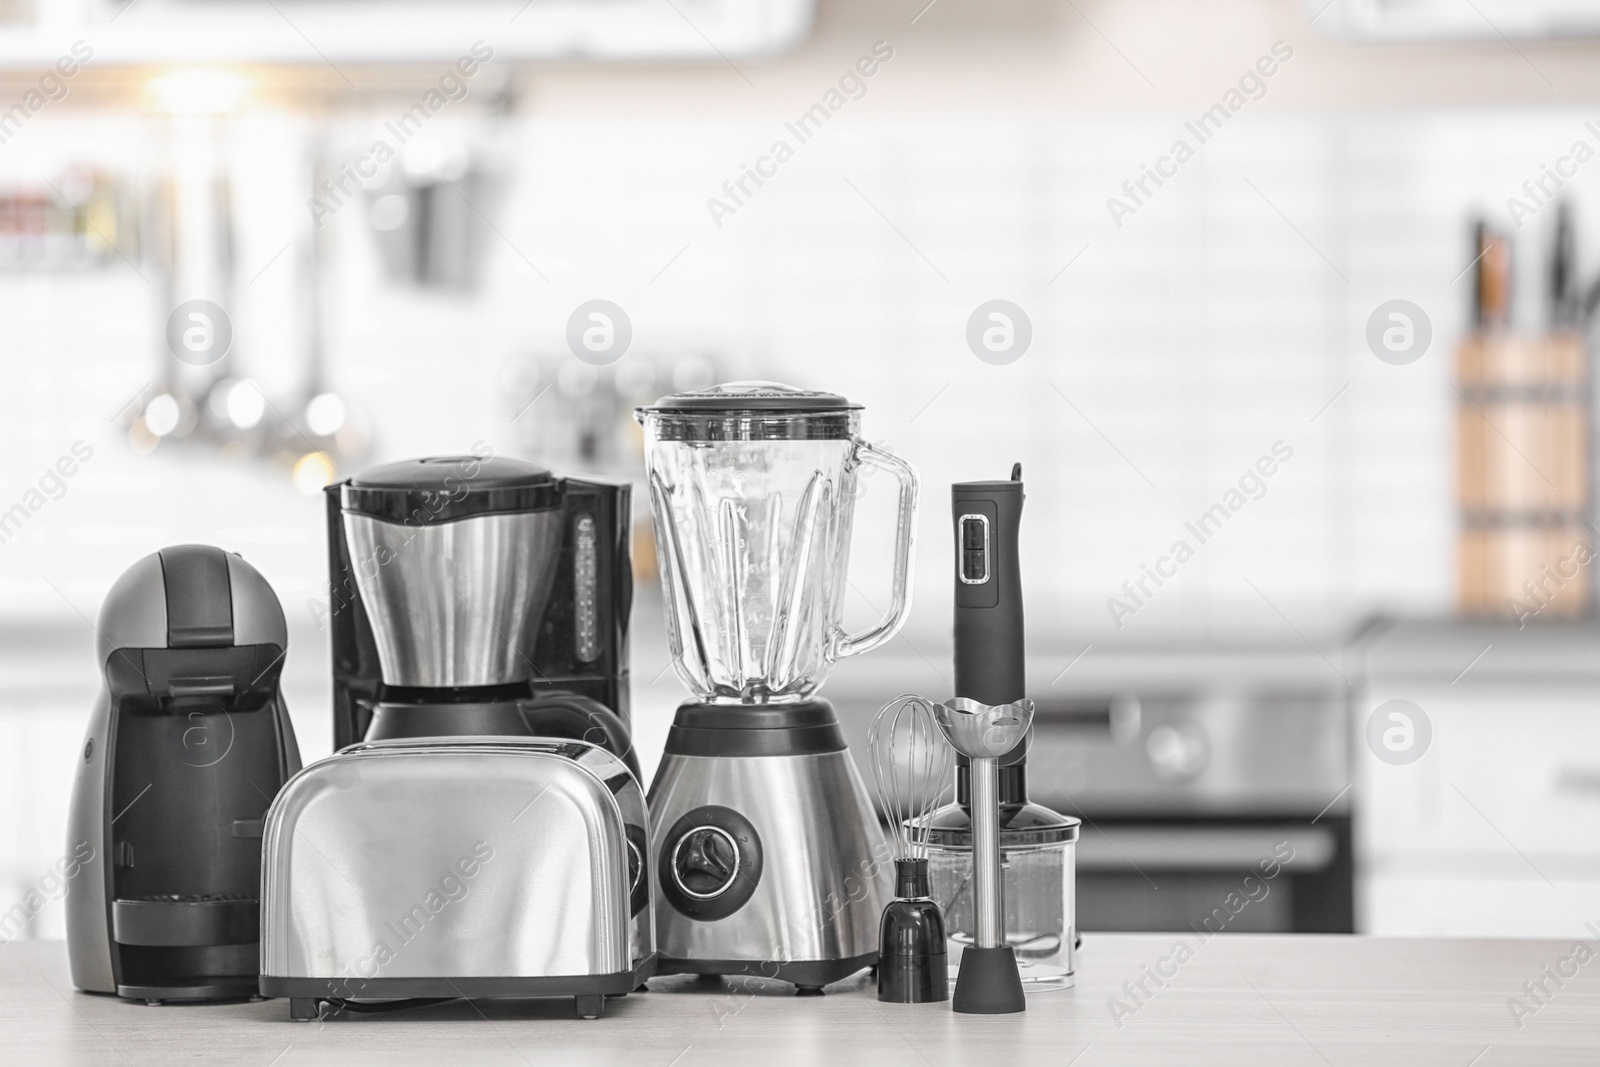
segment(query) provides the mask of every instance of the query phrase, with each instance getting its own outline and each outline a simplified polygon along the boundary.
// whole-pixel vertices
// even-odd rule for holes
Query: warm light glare
[[[221,113],[231,111],[239,104],[247,85],[243,78],[222,72],[203,70],[189,70],[162,75],[151,80],[146,87],[146,94],[150,103],[159,110],[177,114]]]
[[[253,429],[261,420],[265,412],[266,403],[265,398],[258,386],[253,381],[245,380],[237,383],[228,390],[226,407],[230,420],[241,430]]]
[[[235,383],[235,379],[225,378],[216,383],[211,389],[207,397],[207,408],[211,415],[218,421],[228,421],[229,417],[227,408],[229,395]]]
[[[181,411],[177,400],[169,394],[161,393],[150,400],[145,410],[143,420],[146,428],[157,438],[163,437],[173,432],[179,424]]]
[[[346,418],[346,409],[343,399],[332,393],[323,393],[313,398],[308,404],[306,410],[306,418],[309,429],[318,436],[332,436],[344,425]]]
[[[319,492],[334,480],[336,472],[333,463],[326,454],[316,451],[301,456],[296,462],[293,468],[292,476],[295,487],[303,494],[313,495]]]
[[[130,447],[135,454],[140,455],[150,454],[159,444],[160,440],[149,428],[142,416],[130,424],[128,434]]]

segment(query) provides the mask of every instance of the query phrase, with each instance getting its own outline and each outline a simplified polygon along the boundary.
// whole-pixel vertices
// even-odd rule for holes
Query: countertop
[[[1091,934],[1085,935],[1076,989],[1032,994],[1026,1014],[1001,1017],[957,1016],[944,1005],[881,1005],[866,974],[834,986],[821,998],[797,999],[787,986],[744,980],[654,979],[650,991],[610,1002],[603,1020],[577,1020],[569,1000],[459,1002],[386,1015],[290,1024],[285,1001],[157,1007],[72,991],[60,942],[15,942],[0,947],[0,1064],[169,1064],[183,1062],[280,1067],[308,1064],[618,1064],[630,1067],[689,1067],[869,1064],[878,1067],[972,1064],[1092,1067],[1105,1064],[1430,1065],[1453,1067],[1600,1062],[1600,959],[1566,963],[1577,941],[1393,940],[1338,936],[1222,935],[1202,943],[1196,936]],[[1540,1006],[1527,999],[1522,983],[1541,980],[1544,969],[1575,971]],[[1122,985],[1140,980],[1148,967],[1174,975],[1160,988],[1147,977],[1137,1000]],[[1519,995],[1528,1012],[1515,1020],[1507,1002]],[[1172,951],[1180,940],[1188,945],[1187,959]]]
[[[1457,619],[1372,619],[1352,643],[1349,655],[1359,662],[1362,674],[1381,680],[1430,680],[1456,684],[1493,684],[1540,687],[1554,682],[1592,686],[1600,684],[1600,658],[1592,653],[1600,642],[1600,622],[1589,620],[1563,620],[1531,617],[1524,622]]]

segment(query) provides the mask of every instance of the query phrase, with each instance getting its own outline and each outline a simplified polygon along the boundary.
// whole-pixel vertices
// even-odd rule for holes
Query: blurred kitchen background
[[[1231,928],[1573,937],[1600,914],[1600,656],[1596,656],[1590,298],[1600,259],[1600,0],[613,0],[291,0],[3,0],[0,20],[0,513],[0,610],[0,910],[21,899],[62,852],[69,779],[96,686],[92,623],[109,583],[137,558],[173,542],[211,542],[244,554],[277,588],[291,626],[287,694],[307,760],[331,749],[320,487],[373,462],[487,446],[574,473],[640,474],[633,404],[721,379],[766,378],[841,392],[866,406],[865,435],[916,464],[924,481],[914,615],[891,647],[841,665],[826,689],[861,742],[872,709],[903,690],[948,695],[950,655],[947,484],[1024,469],[1030,688],[1042,711],[1030,773],[1035,798],[1086,819],[1079,851],[1079,917],[1084,929],[1187,929],[1280,840],[1295,846],[1286,879]],[[648,774],[683,690],[668,667],[646,504],[637,500],[634,720]],[[620,362],[595,368],[567,350],[567,317],[593,298],[621,306],[634,334]],[[992,366],[967,347],[968,316],[997,297],[1024,309],[1033,337],[1021,359]],[[1367,721],[1394,698],[1424,709],[1413,763],[1380,760]],[[858,543],[886,536],[893,492],[865,480]],[[175,360],[185,330],[228,353],[206,367]],[[857,572],[851,613],[875,617],[880,576]],[[1232,515],[1202,546],[1186,526],[1221,502]],[[1182,539],[1198,551],[1159,584],[1145,576]],[[61,905],[52,902],[20,936],[62,936]],[[802,141],[788,125],[820,102],[831,116]],[[1204,139],[1187,126],[1221,103]],[[794,158],[760,163],[784,139]],[[1183,138],[1194,157],[1161,163]]]

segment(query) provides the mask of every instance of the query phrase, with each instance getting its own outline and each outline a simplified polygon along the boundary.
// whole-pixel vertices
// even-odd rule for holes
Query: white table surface
[[[795,998],[789,987],[746,980],[654,979],[649,993],[610,1002],[605,1019],[574,1019],[570,1000],[459,1002],[386,1015],[291,1024],[284,1001],[158,1007],[72,991],[60,942],[14,942],[0,947],[0,1064],[249,1064],[258,1067],[346,1063],[543,1065],[623,1064],[629,1067],[777,1067],[789,1064],[950,1065],[1089,1067],[1105,1064],[1353,1065],[1388,1064],[1493,1067],[1505,1064],[1600,1064],[1600,954],[1583,966],[1534,1013],[1514,1022],[1508,1003],[1529,982],[1570,954],[1574,941],[1393,940],[1335,936],[1218,936],[1205,943],[1185,937],[1194,955],[1139,1004],[1120,988],[1171,952],[1176,935],[1085,935],[1076,989],[1031,995],[1026,1014],[1000,1017],[956,1016],[944,1005],[880,1004],[866,974],[832,987],[824,998]],[[1133,1012],[1114,1022],[1108,1000],[1115,995]]]

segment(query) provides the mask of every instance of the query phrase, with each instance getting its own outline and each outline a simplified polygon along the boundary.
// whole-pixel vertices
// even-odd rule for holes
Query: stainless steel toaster
[[[559,739],[467,736],[379,741],[353,745],[304,769],[284,786],[266,815],[262,855],[260,992],[290,999],[291,1019],[316,1018],[324,1001],[368,1011],[417,998],[573,996],[580,1017],[600,1017],[606,998],[636,990],[655,970],[646,802],[637,781],[620,758],[596,745]]]

